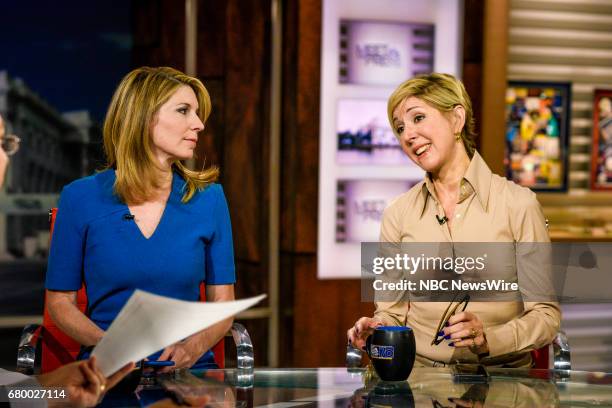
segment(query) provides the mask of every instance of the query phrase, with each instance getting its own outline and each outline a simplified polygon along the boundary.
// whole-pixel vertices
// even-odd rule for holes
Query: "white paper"
[[[209,327],[254,305],[266,297],[266,294],[241,300],[224,302],[191,302],[178,300],[149,293],[140,290],[136,290],[125,305],[92,352],[92,356],[96,356],[100,369],[105,376],[109,376],[130,362],[140,361],[153,353],[188,337],[193,334]]]

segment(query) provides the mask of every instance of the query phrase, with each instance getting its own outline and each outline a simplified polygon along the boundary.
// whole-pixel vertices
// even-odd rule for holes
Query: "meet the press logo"
[[[355,47],[357,57],[365,62],[366,66],[370,64],[385,67],[400,67],[400,52],[396,49],[382,43],[368,43],[360,45],[358,43]]]

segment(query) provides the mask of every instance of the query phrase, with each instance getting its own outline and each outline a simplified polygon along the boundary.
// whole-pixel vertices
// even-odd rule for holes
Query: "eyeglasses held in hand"
[[[16,153],[19,149],[20,138],[15,135],[6,135],[4,138],[0,139],[1,141],[1,147],[5,152],[8,156],[10,156]]]
[[[450,302],[441,318],[434,335],[434,339],[432,340],[431,345],[438,345],[444,340],[444,336],[439,336],[439,334],[444,328],[451,317],[457,313],[464,312],[469,302],[470,298],[469,294],[465,294],[459,298],[459,294],[457,293]]]

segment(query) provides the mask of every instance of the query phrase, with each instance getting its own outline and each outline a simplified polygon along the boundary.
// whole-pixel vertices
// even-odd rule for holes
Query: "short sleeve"
[[[83,277],[83,268],[84,228],[78,225],[78,215],[73,208],[75,198],[73,189],[66,187],[61,193],[52,237],[48,262],[45,288],[52,290],[77,290],[81,288]]]
[[[226,199],[221,185],[213,185],[216,194],[214,212],[214,221],[215,226],[213,236],[206,249],[206,273],[205,280],[206,284],[219,285],[228,284],[232,284],[236,282],[235,273],[233,243],[230,216]]]

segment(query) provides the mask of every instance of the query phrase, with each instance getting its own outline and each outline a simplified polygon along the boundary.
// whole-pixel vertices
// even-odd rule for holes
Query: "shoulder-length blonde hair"
[[[393,112],[405,99],[413,96],[418,98],[432,106],[441,112],[446,113],[451,111],[457,106],[462,106],[465,111],[465,123],[460,135],[467,153],[470,158],[473,156],[475,149],[475,124],[471,101],[469,96],[462,82],[450,74],[438,73],[425,74],[406,81],[399,85],[389,98],[387,107],[388,111],[388,118],[394,133],[398,136],[393,123]]]
[[[150,198],[154,190],[160,187],[160,166],[153,153],[151,144],[152,138],[151,131],[155,116],[163,104],[182,86],[189,86],[194,92],[199,103],[198,115],[204,124],[211,111],[211,100],[208,92],[200,80],[169,67],[141,67],[130,72],[121,81],[112,98],[104,123],[103,134],[104,148],[107,159],[106,168],[116,168],[117,176],[114,186],[114,192],[123,202],[138,204]],[[191,171],[177,159],[172,165],[173,169],[186,180],[186,187],[182,198],[182,202],[188,202],[196,192],[217,180],[219,173],[218,168],[212,167],[199,171]]]

